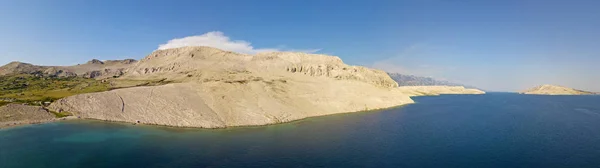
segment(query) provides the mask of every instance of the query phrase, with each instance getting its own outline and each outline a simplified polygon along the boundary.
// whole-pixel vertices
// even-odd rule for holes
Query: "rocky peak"
[[[121,61],[121,63],[126,64],[131,64],[137,62],[137,60],[133,59],[125,59]]]
[[[32,64],[26,63],[16,61],[12,61],[14,62],[11,62],[1,67],[6,68],[13,68],[25,66],[32,66]]]
[[[45,69],[47,67],[42,66],[38,66],[27,63],[19,62],[17,62],[15,61],[1,67],[0,68],[0,75],[4,75],[18,73],[33,73],[41,71]]]
[[[97,59],[93,59],[89,61],[85,64],[103,64],[105,63]]]

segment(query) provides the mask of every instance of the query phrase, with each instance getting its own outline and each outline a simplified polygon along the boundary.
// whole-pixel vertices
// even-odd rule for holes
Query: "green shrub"
[[[0,101],[0,107],[11,103],[11,102]]]

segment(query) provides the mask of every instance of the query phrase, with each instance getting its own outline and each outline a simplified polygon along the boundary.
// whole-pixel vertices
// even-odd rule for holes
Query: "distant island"
[[[270,52],[253,55],[242,54],[209,47],[183,47],[155,51],[141,60],[111,60],[107,61],[93,60],[86,63],[72,66],[39,66],[26,63],[16,62],[0,67],[0,99],[1,113],[0,127],[57,120],[48,116],[103,120],[179,127],[221,128],[228,127],[273,124],[291,121],[316,116],[387,108],[414,103],[410,96],[418,96],[448,94],[485,94],[483,91],[456,86],[437,86],[401,87],[386,72],[365,67],[345,65],[339,57],[325,55],[294,52]]]
[[[523,91],[518,93],[524,94],[528,94],[547,95],[594,95],[599,93],[597,93],[592,92],[579,90],[571,88],[561,86],[551,85],[546,84],[544,85],[539,86]]]

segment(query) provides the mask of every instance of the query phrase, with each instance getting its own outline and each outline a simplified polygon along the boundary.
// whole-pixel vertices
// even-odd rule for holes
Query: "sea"
[[[78,120],[17,127],[0,130],[0,168],[65,168],[72,167],[91,168],[100,167],[123,168],[137,167],[145,168],[212,167],[281,167],[287,168],[302,167],[394,167],[444,168],[448,167],[475,168],[561,167],[572,168],[600,167],[600,96],[559,96],[525,95],[506,93],[490,93],[485,95],[447,95],[427,97],[415,97],[415,104],[377,111],[350,113],[310,118],[288,123],[264,126],[217,129],[175,128],[88,120]]]

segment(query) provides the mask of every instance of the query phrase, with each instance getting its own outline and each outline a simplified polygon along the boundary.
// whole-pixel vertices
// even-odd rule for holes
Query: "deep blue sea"
[[[492,93],[485,95],[448,95],[433,97],[415,97],[416,104],[379,111],[343,114],[311,118],[290,123],[267,126],[220,129],[187,129],[136,125],[95,121],[69,121],[20,127],[0,130],[0,168],[21,167],[25,168],[106,167],[141,167],[145,168],[162,167],[313,167],[451,167],[600,167],[600,96],[543,96],[500,93]]]

